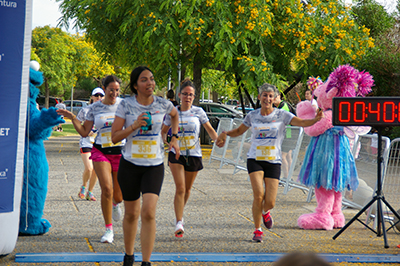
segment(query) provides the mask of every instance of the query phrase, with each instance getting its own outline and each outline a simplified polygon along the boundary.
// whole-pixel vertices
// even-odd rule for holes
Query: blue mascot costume
[[[51,225],[47,220],[42,218],[47,193],[48,179],[48,175],[49,169],[45,151],[44,142],[51,135],[53,126],[66,122],[56,112],[56,108],[52,107],[39,111],[37,107],[36,99],[39,93],[38,87],[43,83],[43,74],[39,71],[39,65],[36,61],[32,61],[30,71],[29,100],[28,105],[25,147],[24,166],[24,175],[22,195],[20,211],[20,216],[19,235],[39,235],[48,232]]]

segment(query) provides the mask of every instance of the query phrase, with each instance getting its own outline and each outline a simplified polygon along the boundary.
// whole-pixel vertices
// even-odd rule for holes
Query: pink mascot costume
[[[312,126],[305,128],[305,133],[312,137],[305,156],[299,176],[299,181],[309,187],[314,187],[317,204],[315,213],[301,215],[298,219],[298,227],[311,230],[319,229],[330,230],[343,227],[345,223],[345,219],[341,209],[342,205],[342,191],[346,188],[350,190],[356,190],[358,186],[358,177],[355,162],[350,147],[349,141],[346,135],[346,131],[344,127],[332,125],[332,97],[351,97],[364,96],[370,92],[374,82],[371,75],[367,72],[360,72],[349,65],[342,65],[335,69],[329,76],[328,80],[318,86],[314,92],[319,106],[324,112],[324,118]],[[307,100],[297,105],[297,114],[300,118],[307,119],[315,118],[315,110]]]

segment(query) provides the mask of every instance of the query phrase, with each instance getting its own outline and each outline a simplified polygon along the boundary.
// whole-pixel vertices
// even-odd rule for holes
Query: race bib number
[[[275,146],[257,146],[256,153],[256,160],[259,161],[271,161],[276,160],[276,150]]]
[[[132,147],[131,154],[132,158],[147,159],[156,159],[157,151],[157,141],[155,140],[132,140]]]
[[[180,150],[190,150],[195,149],[196,140],[195,142],[195,136],[186,136],[184,137],[180,137],[180,141],[179,146],[180,144]]]
[[[112,143],[111,136],[111,128],[105,128],[100,131],[101,140],[101,144],[102,148],[108,148],[116,146],[121,146],[122,144],[123,143],[119,142],[115,144]]]

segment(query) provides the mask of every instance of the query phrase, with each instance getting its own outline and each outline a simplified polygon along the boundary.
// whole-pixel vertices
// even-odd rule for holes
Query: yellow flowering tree
[[[189,67],[193,69],[193,78],[198,90],[196,95],[200,95],[202,69],[207,68],[223,70],[227,80],[232,79],[252,93],[260,85],[265,82],[273,83],[283,90],[293,79],[294,74],[302,74],[303,81],[310,75],[326,77],[337,65],[347,63],[356,64],[374,44],[367,29],[356,24],[349,16],[349,10],[338,1],[315,0],[304,6],[299,0],[168,0],[138,0],[134,1],[118,0],[59,0],[64,17],[62,22],[75,21],[77,27],[85,30],[88,37],[107,56],[132,67],[139,64],[146,64],[156,72],[156,78],[165,81],[170,73],[174,76],[177,69]]]

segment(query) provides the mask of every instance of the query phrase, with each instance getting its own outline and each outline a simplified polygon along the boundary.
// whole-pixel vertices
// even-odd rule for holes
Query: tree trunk
[[[195,58],[193,65],[193,82],[195,86],[195,92],[196,96],[193,104],[198,106],[201,92],[201,88],[202,72],[202,67],[201,60],[200,56],[197,55]]]
[[[49,89],[48,80],[49,79],[45,78],[45,108],[48,109],[49,107]]]
[[[242,111],[243,115],[246,115],[244,104],[243,98],[241,90],[241,87],[244,85],[240,83],[241,79],[238,74],[235,74],[236,79],[236,83],[238,87],[239,100],[240,100]]]

